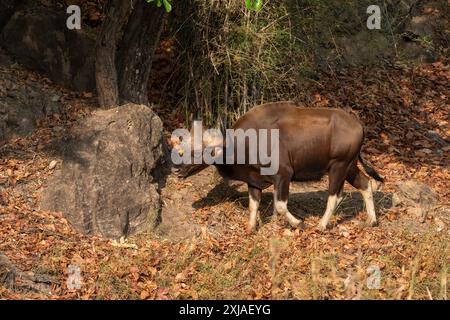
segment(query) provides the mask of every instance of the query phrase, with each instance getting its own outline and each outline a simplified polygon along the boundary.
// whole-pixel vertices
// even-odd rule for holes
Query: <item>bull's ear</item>
[[[199,116],[195,116],[194,118],[194,113],[190,113],[189,116],[189,122],[192,123],[194,121],[201,121],[202,119],[201,115]]]

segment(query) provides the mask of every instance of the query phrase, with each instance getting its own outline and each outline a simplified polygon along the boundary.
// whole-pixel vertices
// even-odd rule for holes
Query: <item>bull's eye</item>
[[[184,152],[184,148],[180,145],[175,145],[174,148],[176,152],[177,152],[180,157],[183,156]]]

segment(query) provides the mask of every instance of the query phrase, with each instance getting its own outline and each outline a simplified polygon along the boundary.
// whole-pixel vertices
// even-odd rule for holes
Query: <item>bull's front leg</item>
[[[258,210],[262,195],[262,190],[248,185],[249,203],[249,209],[250,213],[248,226],[247,231],[248,233],[252,233],[256,230],[257,224],[260,219]]]
[[[334,212],[336,208],[343,199],[343,188],[344,182],[346,177],[348,164],[344,162],[339,163],[334,163],[329,170],[329,193],[326,210],[317,228],[321,231],[325,231],[330,219]]]
[[[291,175],[281,175],[276,177],[275,181],[274,190],[274,201],[275,201],[274,205],[276,212],[281,215],[285,215],[286,218],[290,225],[295,228],[300,225],[301,221],[293,216],[289,211],[287,207],[287,204],[289,196],[289,187],[291,179]]]
[[[341,202],[342,202],[343,198],[343,193],[341,188],[341,191],[336,195],[329,195],[328,197],[326,210],[317,228],[321,231],[325,231],[327,227],[329,221],[334,212]]]

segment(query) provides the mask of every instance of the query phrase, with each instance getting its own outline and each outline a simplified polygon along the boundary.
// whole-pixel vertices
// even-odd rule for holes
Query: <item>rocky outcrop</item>
[[[10,290],[21,292],[25,292],[30,291],[46,295],[51,295],[52,287],[58,283],[57,279],[55,277],[43,274],[30,272],[24,272],[18,269],[10,260],[7,256],[0,252],[0,287],[4,287]]]
[[[19,76],[13,66],[13,62],[0,49],[0,142],[14,138],[31,134],[36,128],[38,121],[46,116],[55,115],[59,115],[63,113],[63,107],[61,93],[55,90],[48,88],[44,88],[44,84],[35,81],[27,80]]]
[[[4,27],[9,20],[9,19],[16,9],[23,1],[21,0],[0,0],[0,30]]]
[[[97,111],[87,118],[80,121],[74,128],[69,141],[61,141],[59,147],[63,160],[55,174],[47,181],[47,185],[42,194],[41,208],[52,211],[62,212],[75,229],[86,234],[96,234],[111,238],[117,238],[140,232],[152,230],[158,224],[160,208],[159,188],[163,184],[164,177],[165,149],[162,138],[162,121],[148,106],[128,104],[114,109]]]
[[[31,4],[19,8],[10,17],[1,32],[0,39],[0,44],[22,64],[29,68],[45,73],[54,82],[81,91],[92,91],[95,87],[95,65],[94,61],[95,37],[89,33],[87,27],[80,30],[69,30],[66,26],[67,15],[64,10],[56,11],[43,7],[36,7]]]
[[[394,193],[392,201],[394,206],[399,206],[401,205],[406,207],[409,213],[422,221],[424,221],[429,213],[433,211],[434,207],[438,202],[438,195],[431,188],[417,180],[408,180],[398,184],[398,191]]]
[[[15,267],[5,255],[1,252],[0,253],[0,286],[4,286],[8,288],[12,289],[14,286],[16,275],[17,272]]]

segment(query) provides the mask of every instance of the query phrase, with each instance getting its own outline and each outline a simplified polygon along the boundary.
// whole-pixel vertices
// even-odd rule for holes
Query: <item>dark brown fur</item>
[[[274,184],[277,188],[280,200],[287,200],[288,192],[289,181],[305,181],[318,180],[328,172],[330,180],[330,194],[336,194],[341,188],[345,180],[358,189],[366,189],[368,180],[360,171],[356,164],[364,138],[363,127],[356,117],[340,109],[310,108],[298,107],[290,102],[279,102],[258,106],[249,111],[234,124],[233,129],[280,129],[280,164],[278,174],[273,176],[261,176],[259,165],[215,165],[223,176],[248,183],[251,188],[264,189]]]
[[[243,181],[248,184],[250,195],[259,202],[262,190],[273,184],[279,201],[288,201],[290,181],[306,181],[317,180],[328,173],[329,177],[329,195],[335,195],[340,193],[346,180],[359,191],[368,189],[369,178],[356,166],[359,158],[368,174],[376,180],[382,181],[381,177],[370,167],[363,163],[360,157],[360,151],[363,143],[364,135],[363,127],[356,117],[340,109],[322,108],[308,108],[300,107],[291,102],[280,102],[261,105],[253,108],[238,120],[232,129],[279,129],[280,144],[279,151],[279,170],[277,174],[269,176],[260,175],[260,165],[217,164],[216,166],[221,175],[230,179]],[[190,175],[205,167],[205,165],[187,167],[184,173]]]

